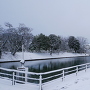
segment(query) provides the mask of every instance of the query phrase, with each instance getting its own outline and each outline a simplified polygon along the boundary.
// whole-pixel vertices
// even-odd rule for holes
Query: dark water
[[[29,68],[29,71],[40,72],[44,72],[54,70],[63,68],[73,66],[82,64],[87,63],[89,63],[90,61],[90,56],[85,56],[87,57],[78,57],[68,58],[54,59],[45,60],[31,61],[27,61],[25,62],[25,66]],[[18,69],[16,68],[21,66],[21,63],[19,62],[10,62],[6,63],[0,63],[0,67],[9,68]]]

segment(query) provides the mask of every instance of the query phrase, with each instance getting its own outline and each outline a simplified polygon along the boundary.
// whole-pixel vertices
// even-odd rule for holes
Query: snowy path
[[[18,84],[12,85],[12,82],[10,80],[0,79],[0,90],[39,90],[39,86],[32,84]]]
[[[75,73],[70,75],[66,76],[63,82],[62,83],[61,79],[59,79],[55,80],[50,83],[46,83],[48,84],[44,85],[44,88],[43,86],[44,90],[90,90],[90,69],[88,69],[86,73],[84,69],[84,71],[80,71],[76,77],[76,74]]]
[[[75,73],[70,75],[66,76],[63,82],[62,82],[61,78],[59,79],[48,82],[44,85],[43,86],[43,90],[90,90],[90,69],[88,69],[85,73],[85,70],[79,72],[77,76],[76,75]],[[0,90],[39,90],[39,86],[35,86],[37,85],[34,86],[33,84],[17,84],[13,86],[12,87],[12,82],[8,80],[2,79],[0,79]]]

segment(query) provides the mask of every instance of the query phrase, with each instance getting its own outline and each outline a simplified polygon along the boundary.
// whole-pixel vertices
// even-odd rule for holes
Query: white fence
[[[3,68],[0,67],[0,76],[1,78],[10,79],[12,81],[12,85],[15,85],[15,83],[32,83],[40,85],[39,86],[39,90],[42,90],[42,85],[43,87],[44,83],[57,78],[61,78],[62,80],[63,81],[66,75],[73,74],[71,73],[76,73],[76,75],[77,75],[79,71],[84,70],[86,71],[89,67],[90,69],[90,63],[85,63],[87,64],[83,64],[74,66],[61,69],[51,71],[43,73],[38,73],[30,72],[20,71],[11,69],[7,69]]]

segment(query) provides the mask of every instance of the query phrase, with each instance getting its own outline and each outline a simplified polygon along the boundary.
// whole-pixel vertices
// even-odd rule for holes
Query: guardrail
[[[66,75],[73,74],[71,73],[76,73],[76,75],[77,75],[79,71],[84,70],[86,71],[89,67],[90,69],[90,63],[85,63],[87,64],[83,64],[70,67],[60,69],[47,72],[41,73],[28,72],[16,70],[10,69],[1,68],[0,66],[0,76],[1,78],[10,79],[12,81],[12,85],[15,85],[15,83],[33,83],[39,85],[39,90],[42,90],[42,86],[47,82],[57,78],[61,78],[62,80],[63,81]],[[25,75],[26,74],[28,75]]]

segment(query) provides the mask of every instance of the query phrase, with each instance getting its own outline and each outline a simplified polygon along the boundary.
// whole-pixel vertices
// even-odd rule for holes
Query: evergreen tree
[[[77,40],[74,36],[70,36],[68,40],[68,44],[70,49],[72,49],[76,52],[78,52],[79,48],[80,50],[80,45],[79,40]]]
[[[30,46],[31,51],[32,50],[39,51],[39,52],[43,50],[45,50],[45,51],[49,49],[49,38],[43,34],[42,33],[40,34],[39,35],[34,37]]]
[[[60,46],[61,42],[60,37],[53,34],[51,34],[49,35],[49,39],[50,43],[49,41],[50,47],[50,54],[51,56],[53,51],[54,52],[56,50],[60,49]]]

